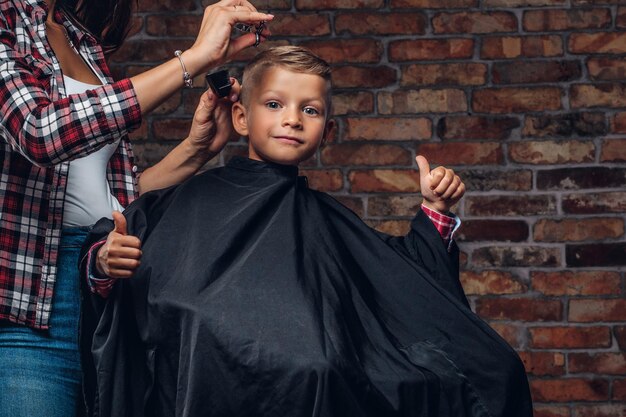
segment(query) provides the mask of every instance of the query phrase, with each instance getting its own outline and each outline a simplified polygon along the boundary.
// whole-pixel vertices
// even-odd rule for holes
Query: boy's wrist
[[[423,199],[422,204],[424,206],[430,209],[438,212],[442,214],[448,214],[449,212],[449,207],[446,206],[448,205],[443,204],[439,204]],[[440,203],[444,203],[442,202],[437,202]]]

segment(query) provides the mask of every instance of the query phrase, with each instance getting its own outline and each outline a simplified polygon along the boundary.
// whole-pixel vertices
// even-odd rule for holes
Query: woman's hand
[[[231,110],[232,104],[238,100],[241,87],[236,79],[231,78],[231,91],[229,97],[219,99],[209,88],[202,96],[194,114],[192,125],[187,139],[192,146],[198,150],[198,154],[207,160],[218,154],[230,139],[236,135],[232,126],[231,115]]]
[[[183,58],[193,76],[207,71],[225,62],[245,48],[254,45],[256,38],[254,33],[244,34],[231,40],[233,26],[238,23],[243,23],[256,26],[262,22],[273,20],[273,15],[259,12],[251,3],[245,0],[223,0],[210,6],[205,9],[199,33],[193,46],[183,54]],[[260,34],[260,41],[264,41],[270,34],[269,30],[265,29]]]

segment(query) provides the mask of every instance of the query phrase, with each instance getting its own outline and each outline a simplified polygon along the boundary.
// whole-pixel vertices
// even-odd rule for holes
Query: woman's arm
[[[41,80],[50,77],[52,69],[48,64],[22,52],[6,16],[2,15],[0,19],[0,135],[9,145],[32,163],[39,166],[50,166],[90,154],[135,128],[141,123],[141,115],[153,109],[183,85],[182,69],[177,59],[173,59],[141,75],[57,100],[51,100]],[[242,0],[224,0],[207,8],[196,43],[182,55],[187,69],[193,76],[207,70],[213,65],[217,65],[254,42],[254,35],[248,34],[231,41],[230,34],[233,24],[239,22],[257,22],[263,20],[271,20],[273,16],[256,12],[250,4]],[[235,8],[236,2],[242,5]]]
[[[192,125],[188,137],[169,153],[158,163],[144,171],[138,178],[138,186],[140,194],[153,190],[165,188],[182,182],[193,175],[209,160],[218,154],[234,134],[231,119],[231,107],[233,102],[237,101],[240,89],[240,85],[235,79],[231,79],[232,87],[232,92],[229,98],[218,100],[214,93],[210,90],[204,93],[201,98],[194,115]]]

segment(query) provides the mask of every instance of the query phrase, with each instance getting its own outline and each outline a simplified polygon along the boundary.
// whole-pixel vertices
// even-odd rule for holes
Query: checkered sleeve
[[[53,69],[49,63],[22,52],[18,46],[19,41],[13,32],[0,19],[0,134],[9,145],[36,166],[49,166],[86,155],[93,152],[139,126],[141,122],[141,110],[131,82],[127,79],[53,101],[47,93],[46,83],[50,83],[53,75]]]
[[[92,293],[96,293],[105,298],[107,298],[117,279],[104,276],[105,277],[99,276],[95,263],[97,258],[97,251],[103,246],[106,241],[102,240],[91,246],[87,254],[86,270],[87,282],[89,288]]]
[[[446,246],[450,246],[454,234],[459,227],[461,222],[459,218],[453,214],[447,215],[431,209],[423,205],[422,204],[421,209],[429,218],[435,227],[439,232]]]

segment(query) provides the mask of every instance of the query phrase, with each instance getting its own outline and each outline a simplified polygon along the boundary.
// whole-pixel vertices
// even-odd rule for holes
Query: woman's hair
[[[258,53],[244,68],[242,84],[241,100],[245,103],[246,97],[246,88],[261,82],[263,77],[268,69],[278,67],[295,72],[320,76],[327,81],[329,86],[328,90],[329,96],[327,100],[330,105],[330,93],[331,67],[327,62],[304,47],[287,45],[271,48]]]
[[[133,4],[138,0],[58,0],[57,5],[64,10],[75,23],[92,34],[99,42],[106,53],[111,53],[119,48],[129,33],[133,8]]]

